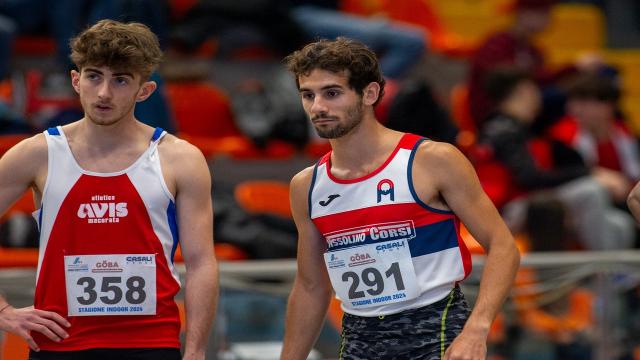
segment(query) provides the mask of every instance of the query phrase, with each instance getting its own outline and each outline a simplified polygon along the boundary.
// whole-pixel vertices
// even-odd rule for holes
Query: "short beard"
[[[338,124],[334,127],[328,128],[315,127],[316,132],[319,137],[326,139],[336,139],[344,136],[351,132],[355,128],[362,122],[363,116],[362,103],[360,102],[353,107],[347,110],[346,115],[346,122],[343,124]]]

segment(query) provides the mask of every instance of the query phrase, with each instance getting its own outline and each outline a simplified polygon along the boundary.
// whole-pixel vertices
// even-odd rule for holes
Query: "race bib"
[[[67,300],[69,316],[120,315],[156,315],[156,267],[155,254],[115,254],[113,255],[77,255],[64,257]]]
[[[337,295],[346,306],[353,308],[363,308],[399,302],[412,299],[418,297],[418,289],[416,277],[407,240],[403,239],[359,246],[326,253],[324,255],[330,278]]]

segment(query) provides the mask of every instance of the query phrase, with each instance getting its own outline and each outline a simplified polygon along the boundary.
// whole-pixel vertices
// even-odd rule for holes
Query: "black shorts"
[[[339,355],[340,360],[404,359],[440,360],[446,349],[460,333],[470,313],[466,300],[459,288],[455,287],[447,297],[435,303],[416,309],[409,310],[396,314],[378,317],[363,317],[345,314],[343,318],[343,329]]]
[[[30,351],[29,360],[120,360],[181,360],[181,356],[180,349],[174,348],[129,348],[125,349],[95,349],[75,351],[42,351],[38,352]]]

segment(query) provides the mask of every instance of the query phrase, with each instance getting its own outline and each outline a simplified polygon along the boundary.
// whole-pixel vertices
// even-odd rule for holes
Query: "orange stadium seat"
[[[465,83],[458,84],[453,87],[450,94],[451,112],[452,118],[459,130],[459,133],[456,140],[457,144],[456,145],[464,152],[468,151],[476,143],[477,130],[474,119],[471,114],[469,102],[469,86]]]
[[[21,338],[16,335],[9,333],[3,333],[2,338],[0,352],[0,359],[5,360],[22,360],[28,358],[29,349],[27,343]]]
[[[207,157],[220,154],[225,154],[238,158],[289,158],[296,152],[294,146],[284,142],[274,141],[268,144],[265,149],[257,149],[248,137],[243,135],[235,124],[231,107],[228,96],[219,88],[204,81],[182,81],[167,83],[166,87],[170,105],[174,112],[179,135],[199,148]]]
[[[291,218],[291,210],[289,200],[289,187],[287,183],[281,181],[269,180],[250,180],[239,183],[235,188],[235,198],[240,206],[250,213],[269,213],[287,218]]]
[[[222,137],[233,135],[239,135],[240,133],[233,120],[233,116],[228,97],[222,90],[211,84],[203,81],[182,81],[166,83],[166,88],[170,104],[174,112],[179,132],[195,136]]]
[[[391,19],[409,24],[414,25],[422,29],[428,34],[429,42],[429,47],[437,52],[450,56],[469,56],[476,45],[459,36],[446,27],[437,11],[436,2],[432,4],[430,0],[405,0],[401,1],[381,0],[341,0],[340,5],[341,10],[350,13],[366,16],[372,16],[382,14]]]

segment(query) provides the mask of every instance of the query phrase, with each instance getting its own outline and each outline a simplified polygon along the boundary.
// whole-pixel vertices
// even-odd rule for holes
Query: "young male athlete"
[[[150,128],[133,117],[135,104],[148,98],[157,85],[148,78],[163,57],[156,37],[145,25],[103,20],[81,33],[71,41],[72,59],[79,70],[71,72],[72,86],[79,94],[84,113],[84,118],[71,124],[50,129],[20,143],[6,153],[0,161],[0,212],[4,210],[28,188],[32,188],[39,208],[35,214],[40,228],[40,248],[34,307],[19,309],[4,305],[0,313],[0,329],[21,335],[31,346],[30,359],[180,359],[180,319],[175,297],[181,286],[172,260],[179,240],[186,267],[186,339],[183,359],[204,359],[208,335],[217,304],[217,264],[213,253],[211,179],[204,157],[195,147],[159,129]]]
[[[293,215],[299,232],[298,273],[289,299],[282,360],[305,359],[316,339],[334,290],[345,312],[340,353],[340,359],[485,359],[487,334],[494,318],[509,290],[519,263],[519,256],[510,233],[480,186],[472,167],[462,154],[453,146],[390,130],[378,123],[374,115],[374,107],[383,95],[385,82],[380,72],[375,55],[361,43],[339,37],[336,41],[319,40],[286,57],[287,65],[295,76],[305,110],[319,135],[329,140],[333,149],[313,166],[300,172],[291,180],[291,200]],[[470,256],[458,234],[461,220],[486,250],[487,256],[478,297],[471,315],[457,284],[469,274],[471,266]]]

